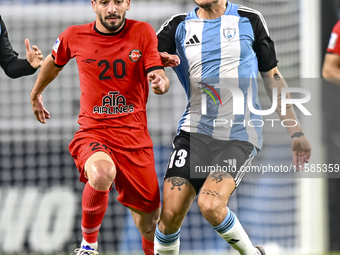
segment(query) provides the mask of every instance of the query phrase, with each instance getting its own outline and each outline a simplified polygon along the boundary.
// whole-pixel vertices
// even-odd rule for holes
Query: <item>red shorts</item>
[[[153,149],[151,148],[145,148],[134,150],[126,150],[118,149],[105,138],[105,133],[98,130],[91,130],[82,132],[78,132],[70,144],[69,149],[72,156],[79,171],[80,175],[79,180],[85,183],[89,180],[85,177],[84,167],[87,160],[90,156],[96,152],[102,151],[110,155],[116,167],[116,177],[114,181],[115,187],[119,194],[117,198],[119,202],[126,206],[149,213],[160,207],[160,196],[157,175],[155,169]]]

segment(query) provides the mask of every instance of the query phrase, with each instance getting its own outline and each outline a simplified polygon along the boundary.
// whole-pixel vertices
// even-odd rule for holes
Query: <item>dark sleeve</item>
[[[22,59],[18,58],[18,53],[15,52],[12,47],[9,40],[8,35],[8,33],[5,24],[0,15],[0,24],[1,28],[0,41],[0,65],[8,77],[12,78],[16,78],[27,75],[30,75],[36,72],[37,69],[33,68],[26,59]]]
[[[180,23],[185,20],[187,14],[180,14],[173,16],[166,21],[161,27],[157,33],[158,41],[158,51],[161,52],[166,52],[170,54],[174,54],[176,53],[176,49],[175,36],[177,28]]]
[[[252,26],[254,32],[255,40],[253,48],[256,53],[258,60],[258,67],[259,71],[264,72],[269,71],[277,66],[277,61],[276,54],[274,44],[269,35],[268,29],[262,14],[257,11],[250,9],[246,7],[241,7],[240,5],[238,12],[240,16],[248,18]]]

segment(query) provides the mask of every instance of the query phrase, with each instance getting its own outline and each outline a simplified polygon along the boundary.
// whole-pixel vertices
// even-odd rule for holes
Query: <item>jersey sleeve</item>
[[[68,27],[64,32],[60,34],[55,43],[53,47],[52,54],[55,64],[58,67],[62,67],[67,64],[69,60],[73,57],[71,53],[71,50],[69,46],[70,42],[70,38],[72,34],[72,27]]]
[[[259,71],[264,72],[269,71],[277,66],[277,61],[274,43],[270,37],[267,25],[262,14],[257,11],[250,9],[246,7],[242,7],[240,6],[238,11],[240,16],[248,18],[250,20],[254,33],[254,44],[253,48],[255,52],[258,59],[258,67]]]
[[[147,73],[154,70],[158,69],[162,69],[164,68],[161,60],[160,55],[157,49],[157,39],[156,34],[154,30],[150,24],[144,23],[145,25],[145,31],[143,31],[144,37],[144,44],[143,42],[144,47],[143,58],[144,67]]]
[[[334,27],[332,31],[331,35],[327,49],[327,52],[332,53],[334,53],[340,55],[340,37],[339,39],[340,33],[340,21],[338,21],[336,25]]]
[[[23,76],[30,75],[35,73],[37,69],[33,68],[26,59],[22,59],[18,58],[18,53],[14,51],[12,47],[9,39],[7,30],[4,22],[0,15],[0,65],[8,77],[13,78],[18,78]]]
[[[188,15],[186,14],[179,14],[169,18],[161,27],[158,31],[157,33],[158,41],[158,48],[159,52],[166,52],[170,54],[175,54],[176,52],[176,48],[175,37],[177,28],[180,23],[186,19],[184,18]]]

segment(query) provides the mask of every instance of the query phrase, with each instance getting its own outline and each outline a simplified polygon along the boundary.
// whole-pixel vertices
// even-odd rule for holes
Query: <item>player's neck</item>
[[[200,7],[199,8],[196,13],[199,18],[204,19],[215,19],[220,17],[225,13],[227,6],[228,3],[225,1],[220,1],[214,5],[209,9],[204,9]]]

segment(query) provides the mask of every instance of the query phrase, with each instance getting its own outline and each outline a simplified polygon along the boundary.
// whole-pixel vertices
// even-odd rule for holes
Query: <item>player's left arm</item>
[[[33,50],[30,49],[29,59],[24,59],[18,58],[18,53],[14,51],[10,42],[7,29],[4,22],[0,17],[0,24],[1,28],[0,41],[0,65],[8,77],[13,78],[17,78],[35,73],[37,69],[41,64],[43,56],[42,57],[41,51],[37,48],[35,49],[36,46],[33,47]],[[34,65],[31,64],[30,59],[31,59],[34,60]],[[26,53],[27,51],[27,44],[26,46]]]
[[[323,78],[332,83],[338,85],[340,85],[340,55],[332,53],[326,53],[323,66],[322,73]]]
[[[164,69],[157,69],[148,73],[148,79],[151,84],[151,87],[154,93],[159,95],[162,94],[166,93],[169,89],[169,80],[164,71]]]
[[[273,88],[277,88],[277,95],[278,93],[277,102],[277,106],[276,111],[282,120],[286,120],[287,126],[286,128],[292,138],[292,152],[294,165],[297,167],[302,166],[302,169],[305,162],[309,162],[311,154],[311,146],[305,135],[296,115],[294,110],[293,105],[286,105],[286,115],[281,115],[281,89],[288,87],[284,79],[276,66],[267,72],[260,72],[263,79],[265,88],[268,95],[272,99]],[[291,98],[290,94],[285,95],[289,98]]]

